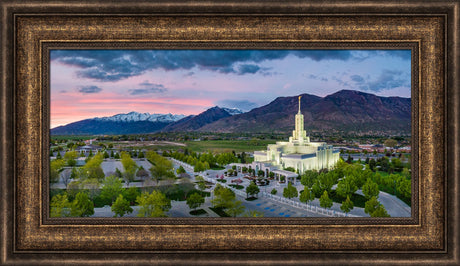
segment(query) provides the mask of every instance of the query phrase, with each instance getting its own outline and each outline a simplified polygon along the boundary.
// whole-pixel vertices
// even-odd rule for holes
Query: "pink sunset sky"
[[[198,114],[214,106],[236,108],[247,111],[266,104],[281,96],[291,96],[307,93],[323,97],[343,89],[357,90],[382,96],[391,96],[410,97],[411,75],[411,57],[410,50],[51,50],[51,128],[88,118],[109,116],[134,111],[144,113]]]

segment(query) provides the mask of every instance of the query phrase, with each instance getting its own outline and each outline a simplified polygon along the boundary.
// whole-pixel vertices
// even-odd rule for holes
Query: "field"
[[[233,152],[231,151],[240,152],[252,152],[258,150],[266,150],[268,144],[274,144],[277,140],[210,140],[206,141],[186,141],[185,143],[189,149],[198,152],[204,152],[208,151],[220,153],[225,152]]]
[[[139,149],[154,150],[173,150],[183,149],[186,147],[190,150],[196,152],[209,152],[217,153],[230,152],[234,151],[238,153],[241,152],[252,152],[258,150],[266,150],[268,144],[273,144],[278,140],[208,140],[204,141],[187,141],[183,142],[155,141],[135,142],[119,141],[104,141],[103,144],[113,143],[114,147],[120,149],[125,148],[135,150]]]

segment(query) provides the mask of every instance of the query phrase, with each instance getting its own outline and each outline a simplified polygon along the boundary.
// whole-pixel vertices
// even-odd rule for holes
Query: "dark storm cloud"
[[[261,69],[259,66],[252,64],[242,64],[244,65],[240,65],[238,69],[238,74],[241,75],[248,74],[253,74],[257,72]]]
[[[160,84],[156,84],[150,83],[147,81],[143,81],[145,82],[138,84],[143,88],[135,89],[130,89],[128,90],[130,95],[140,95],[158,93],[162,93],[167,91],[167,88]]]
[[[81,93],[88,94],[94,93],[98,93],[103,90],[102,89],[96,86],[82,86],[84,87],[80,87],[76,89]]]
[[[291,52],[296,56],[300,58],[304,58],[307,57],[315,61],[330,60],[337,60],[346,61],[350,59],[351,59],[352,55],[350,50],[297,50]]]
[[[328,81],[328,78],[315,75],[311,74],[307,76],[309,77],[307,78],[311,79],[318,80],[326,82]]]
[[[361,82],[362,83],[364,82],[364,78],[359,75],[354,75],[350,76],[351,79],[352,80],[359,83]]]
[[[151,83],[147,80],[143,81],[145,82],[139,83],[139,86],[153,86],[156,84],[152,83]],[[161,86],[163,85],[158,85]]]
[[[388,55],[389,56],[399,57],[405,60],[410,60],[411,58],[411,50],[393,50],[389,51],[386,51],[386,52]]]
[[[76,72],[78,77],[92,79],[100,81],[116,81],[133,76],[141,75],[146,71],[154,69],[173,70],[189,70],[195,67],[204,70],[214,71],[222,73],[247,74],[254,74],[263,70],[256,64],[268,60],[283,59],[290,55],[300,58],[309,58],[315,61],[328,60],[349,60],[352,56],[350,51],[346,50],[51,50],[51,60],[82,68]]]
[[[406,75],[401,71],[390,70],[385,69],[381,73],[375,80],[370,80],[369,77],[365,78],[361,76],[357,75],[349,76],[355,83],[357,87],[363,90],[370,91],[379,92],[383,90],[386,90],[403,86],[410,87],[410,76]]]
[[[359,62],[370,58],[378,56],[383,57],[398,57],[402,59],[403,60],[410,60],[411,58],[411,50],[354,50],[352,53],[353,60],[354,59]]]

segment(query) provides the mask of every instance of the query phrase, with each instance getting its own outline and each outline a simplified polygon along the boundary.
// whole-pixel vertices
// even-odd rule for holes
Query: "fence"
[[[264,197],[271,199],[275,201],[289,205],[293,207],[294,207],[306,210],[311,212],[328,216],[333,217],[362,217],[356,215],[348,214],[343,212],[327,209],[320,207],[302,203],[300,202],[289,199],[275,195],[269,194],[270,193],[261,192],[260,194]]]
[[[173,158],[168,158],[176,164],[180,165],[180,166],[184,167],[184,168],[189,170],[191,171],[195,170],[193,169],[195,168],[190,165],[186,163]]]

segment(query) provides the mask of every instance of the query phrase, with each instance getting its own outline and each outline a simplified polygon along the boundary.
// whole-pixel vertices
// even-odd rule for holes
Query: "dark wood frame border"
[[[459,1],[431,2],[426,1],[392,2],[381,1],[309,3],[301,1],[233,1],[216,3],[171,1],[161,2],[142,1],[135,3],[113,1],[109,2],[52,1],[28,2],[3,1],[2,6],[1,128],[1,262],[7,264],[38,264],[89,263],[93,264],[140,263],[199,264],[276,263],[303,264],[382,264],[408,262],[458,264],[459,222],[458,114],[459,96]],[[45,43],[68,42],[81,43],[96,40],[107,42],[135,42],[144,41],[225,43],[236,42],[311,42],[416,43],[419,51],[417,105],[412,109],[416,111],[416,126],[413,131],[418,148],[413,151],[419,156],[415,166],[418,171],[418,212],[408,221],[370,219],[345,221],[329,219],[323,222],[306,224],[292,221],[252,222],[243,219],[201,223],[185,219],[179,222],[151,220],[150,223],[104,219],[94,222],[79,219],[53,220],[43,216],[42,185],[47,162],[46,151],[47,93],[43,89],[43,55],[40,51]]]

